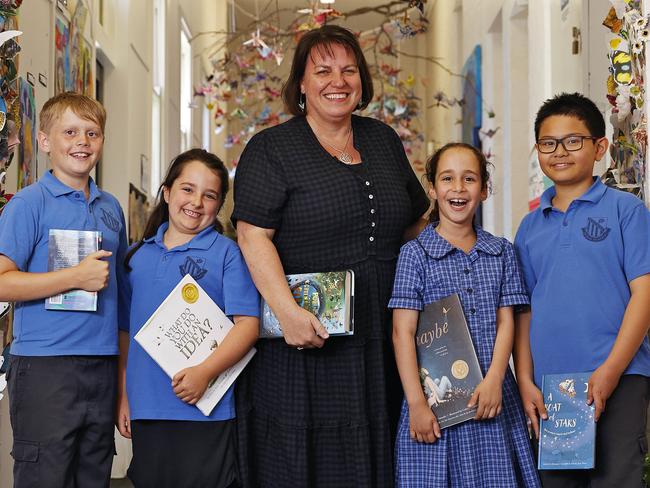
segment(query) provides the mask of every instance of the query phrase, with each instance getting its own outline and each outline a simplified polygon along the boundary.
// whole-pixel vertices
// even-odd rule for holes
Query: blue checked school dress
[[[433,225],[429,225],[419,236],[402,247],[398,261],[390,308],[422,310],[425,305],[455,293],[459,294],[482,371],[486,373],[490,365],[496,336],[496,312],[499,307],[524,305],[529,303],[512,244],[476,227],[477,242],[468,255],[454,247],[436,232]],[[478,421],[471,420],[443,429],[441,438],[432,444],[417,443],[410,436],[408,404],[403,400],[396,442],[396,486],[414,488],[460,487],[467,488],[534,488],[540,486],[524,414],[513,375],[509,367],[503,383],[502,412],[494,419]]]
[[[241,478],[244,487],[313,488],[393,487],[393,447],[402,396],[392,350],[390,312],[387,307],[404,230],[426,212],[430,202],[410,166],[399,137],[391,128],[376,120],[353,115],[354,144],[361,154],[363,164],[345,165],[325,151],[302,116],[256,134],[243,151],[235,178],[233,219],[276,231],[273,240],[286,274],[352,269],[355,275],[354,336],[329,338],[321,349],[296,350],[280,339],[261,339],[256,346],[258,352],[237,381],[236,399]]]

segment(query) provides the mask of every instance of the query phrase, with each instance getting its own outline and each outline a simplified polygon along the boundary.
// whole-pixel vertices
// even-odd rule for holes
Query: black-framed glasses
[[[549,154],[555,152],[555,151],[560,143],[564,149],[569,152],[577,151],[583,148],[583,141],[586,139],[596,140],[601,138],[593,136],[575,135],[571,135],[560,139],[550,138],[544,138],[537,141],[537,148],[540,153]]]

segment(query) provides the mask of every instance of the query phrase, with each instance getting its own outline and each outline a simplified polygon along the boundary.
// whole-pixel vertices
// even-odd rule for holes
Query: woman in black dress
[[[244,486],[283,487],[392,487],[392,446],[402,395],[391,346],[391,323],[387,305],[391,291],[397,254],[405,236],[414,236],[430,203],[410,166],[399,137],[390,127],[376,120],[352,115],[352,111],[365,108],[373,96],[372,82],[361,48],[351,31],[332,25],[308,32],[299,41],[282,98],[295,118],[253,136],[242,154],[235,179],[233,220],[237,227],[239,244],[255,282],[281,323],[285,339],[259,340],[255,357],[238,381],[237,397],[241,468]],[[329,337],[317,318],[293,302],[284,274],[347,270],[355,272],[354,336]]]

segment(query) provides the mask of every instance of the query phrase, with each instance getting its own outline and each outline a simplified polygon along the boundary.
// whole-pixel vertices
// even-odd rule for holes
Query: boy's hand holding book
[[[587,395],[587,403],[591,406],[593,402],[595,407],[594,418],[598,422],[600,415],[605,411],[606,402],[617,386],[619,382],[621,374],[616,371],[605,362],[593,372],[589,379]]]
[[[482,420],[496,417],[502,410],[502,381],[496,374],[492,374],[488,371],[484,379],[477,386],[468,404],[468,408],[474,408],[475,405],[478,405],[474,420]]]
[[[436,417],[423,394],[421,401],[416,402],[412,405],[409,405],[410,434],[412,439],[418,442],[433,443],[441,437],[441,430]]]
[[[215,377],[208,372],[203,363],[183,369],[176,374],[172,380],[172,388],[177,397],[188,404],[193,405],[203,396],[210,382]]]
[[[112,256],[112,252],[104,250],[100,250],[87,255],[76,267],[70,268],[75,270],[77,282],[76,288],[92,292],[103,290],[108,285],[109,273],[109,263],[103,259]]]
[[[539,439],[539,417],[545,420],[549,417],[548,416],[540,389],[536,386],[532,380],[522,377],[518,377],[518,387],[524,410],[526,415],[530,422],[534,432],[535,438]]]

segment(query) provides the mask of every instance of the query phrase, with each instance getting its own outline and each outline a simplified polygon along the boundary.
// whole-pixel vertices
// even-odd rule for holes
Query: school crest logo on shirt
[[[120,228],[120,221],[113,215],[111,211],[104,209],[106,208],[101,208],[101,219],[106,226],[111,230],[115,232],[118,232]]]
[[[607,225],[607,218],[591,218],[590,216],[587,220],[587,225],[582,228],[583,236],[588,240],[594,242],[599,242],[604,240],[608,235],[611,229]]]
[[[204,268],[205,260],[199,257],[193,257],[187,256],[183,264],[179,266],[181,276],[185,276],[186,274],[190,274],[194,279],[198,281],[207,273],[207,269]]]

